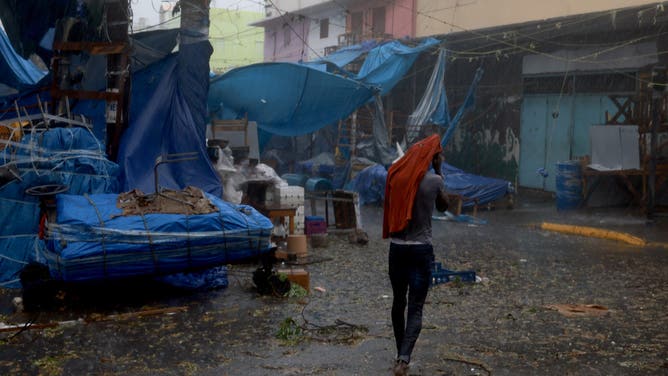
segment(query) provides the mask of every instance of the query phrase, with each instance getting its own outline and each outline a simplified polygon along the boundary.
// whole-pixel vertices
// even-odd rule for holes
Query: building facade
[[[211,8],[210,13],[209,39],[213,48],[213,52],[210,61],[211,70],[216,73],[223,73],[236,67],[262,62],[264,54],[264,33],[262,28],[249,26],[249,24],[263,18],[263,13],[219,8]]]
[[[265,28],[265,44],[264,49],[265,61],[309,61],[324,56],[340,47],[359,43],[363,40],[409,38],[415,36],[414,0],[402,0],[390,1],[386,0],[368,1],[338,0],[313,0],[309,1],[291,0],[266,0],[265,4],[266,10],[264,19],[251,25]]]
[[[445,83],[452,104],[464,96],[476,68],[481,67],[486,71],[476,94],[476,107],[464,118],[447,150],[449,160],[460,168],[484,175],[504,178],[515,182],[520,186],[553,192],[557,190],[555,179],[559,163],[589,157],[591,152],[590,129],[594,125],[640,121],[631,109],[637,107],[639,98],[646,95],[652,69],[659,66],[666,66],[666,38],[661,30],[666,23],[667,13],[660,1],[578,1],[536,2],[522,0],[504,1],[502,8],[496,1],[440,1],[418,0],[416,15],[416,36],[436,35],[444,40],[449,55]],[[418,76],[417,87],[425,79]],[[545,170],[548,176],[536,172]]]

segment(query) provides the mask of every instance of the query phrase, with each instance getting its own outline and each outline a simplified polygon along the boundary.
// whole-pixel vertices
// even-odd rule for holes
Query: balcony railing
[[[364,41],[370,40],[383,41],[394,39],[393,35],[385,33],[362,33],[362,34],[350,32],[338,35],[338,47],[343,47],[358,44]]]

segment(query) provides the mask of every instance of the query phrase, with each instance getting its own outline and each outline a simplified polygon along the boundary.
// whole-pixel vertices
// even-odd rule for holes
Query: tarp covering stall
[[[212,80],[209,93],[209,110],[221,119],[243,118],[247,114],[249,119],[257,122],[260,130],[279,136],[296,136],[311,133],[346,117],[356,109],[372,100],[376,93],[386,94],[401,80],[421,53],[439,43],[437,39],[429,38],[414,47],[409,47],[398,41],[392,41],[369,49],[373,44],[350,47],[317,61],[303,64],[281,63],[261,63],[235,69]],[[348,78],[324,72],[311,67],[326,64],[333,64],[340,68],[369,51],[359,73]]]
[[[315,68],[328,71],[333,73],[336,72],[341,72],[353,75],[343,70],[344,66],[354,61],[363,54],[376,47],[379,43],[374,40],[369,40],[356,45],[344,47],[315,61],[302,62],[302,64]]]
[[[238,68],[213,79],[210,84],[209,97],[209,110],[221,119],[242,118],[247,114],[249,120],[256,121],[259,129],[273,134],[285,136],[295,136],[310,133],[346,117],[364,103],[373,97],[374,89],[356,81],[301,65],[289,63],[261,63]]]
[[[420,54],[426,50],[439,44],[439,40],[432,38],[427,38],[418,45],[414,47],[407,46],[396,40],[381,45],[371,50],[368,54],[359,72],[354,78],[370,86],[379,88],[381,96],[387,94],[406,74]]]
[[[123,215],[123,211],[117,207],[118,195],[113,194],[82,195],[57,195],[57,223],[49,226],[49,247],[43,254],[54,277],[66,281],[76,281],[115,278],[143,275],[169,274],[189,269],[207,268],[263,254],[269,251],[269,240],[273,226],[270,220],[248,205],[235,205],[209,194],[205,196],[219,210],[213,213],[192,215],[155,213],[142,215]]]

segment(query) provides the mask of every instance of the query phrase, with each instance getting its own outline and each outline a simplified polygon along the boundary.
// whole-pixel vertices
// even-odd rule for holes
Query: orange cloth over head
[[[391,233],[399,232],[405,229],[411,219],[414,200],[420,183],[432,162],[434,156],[442,151],[439,135],[435,134],[413,144],[403,157],[393,164],[389,169],[386,181],[383,224],[383,238],[388,238]]]

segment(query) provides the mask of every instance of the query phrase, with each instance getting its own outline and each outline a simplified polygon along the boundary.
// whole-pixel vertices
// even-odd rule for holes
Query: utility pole
[[[666,88],[666,84],[668,80],[665,66],[656,66],[652,71],[651,81],[652,93],[652,116],[651,127],[650,148],[649,173],[648,182],[649,190],[647,208],[647,217],[650,221],[654,219],[654,215],[656,203],[656,178],[657,148],[658,138],[657,133],[660,126],[661,118],[661,106],[664,92]]]
[[[208,117],[207,108],[210,69],[209,60],[213,50],[209,41],[209,0],[181,0],[178,4],[181,14],[179,49],[177,69],[178,82],[181,88],[188,91],[188,95],[183,97],[189,108],[192,116],[192,121],[203,146],[206,141],[206,130]]]
[[[193,38],[197,41],[201,41],[201,38],[208,39],[209,21],[209,6],[210,0],[181,0],[179,4],[181,12],[181,30],[187,30],[185,37],[189,39]],[[182,37],[181,43],[184,43],[184,35],[182,34],[181,39]],[[198,33],[202,34],[198,37],[196,34]],[[189,40],[186,43],[195,41]]]

